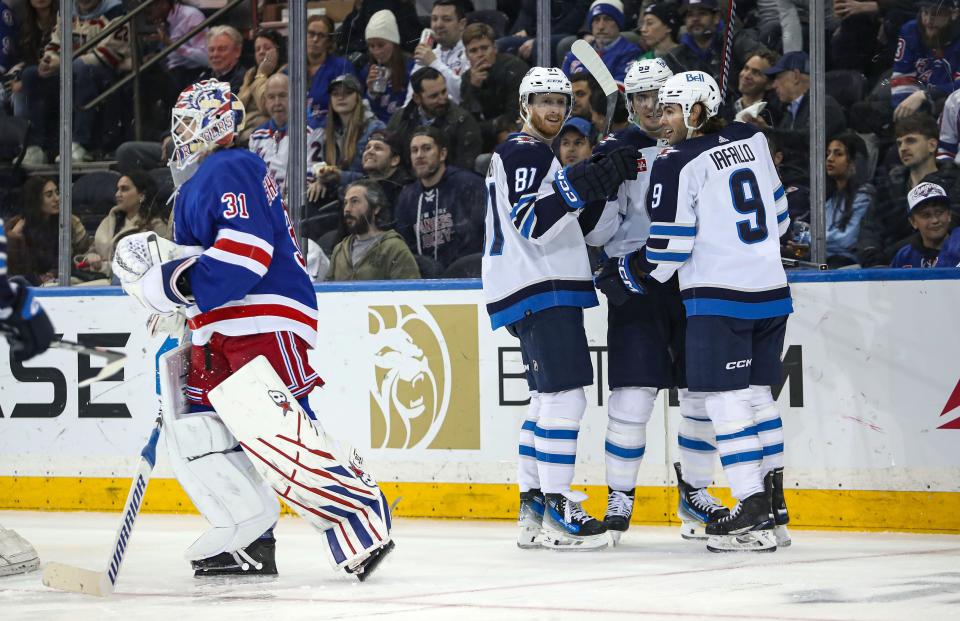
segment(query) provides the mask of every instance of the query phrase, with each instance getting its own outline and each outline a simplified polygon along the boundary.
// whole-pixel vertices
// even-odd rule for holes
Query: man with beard
[[[898,120],[915,112],[924,105],[933,110],[932,104],[960,88],[960,80],[955,72],[960,65],[960,33],[957,26],[958,11],[956,0],[919,0],[919,18],[903,25],[900,32],[891,80],[891,103],[894,108],[894,119]]]
[[[386,195],[388,205],[395,205],[400,192],[412,180],[406,169],[402,165],[401,144],[397,136],[387,129],[374,131],[371,135],[362,157],[362,164],[364,172],[367,178],[377,181]]]
[[[389,207],[386,196],[377,182],[369,179],[361,179],[350,184],[346,189],[343,212],[343,225],[348,235],[334,248],[330,261],[330,267],[325,279],[332,281],[414,279],[420,276],[416,262],[400,235],[392,230],[384,230],[389,219]]]
[[[679,64],[682,71],[700,70],[713,75],[719,75],[723,41],[720,29],[721,19],[717,0],[684,0],[681,7],[686,32],[681,36],[680,44],[671,54],[672,60]]]
[[[447,143],[443,134],[433,127],[421,127],[414,132],[410,145],[410,155],[416,180],[401,191],[395,209],[395,226],[415,254],[430,257],[444,269],[461,256],[482,252],[482,222],[485,196],[482,178],[470,171],[447,165]]]
[[[641,49],[620,35],[624,25],[623,3],[619,0],[595,0],[591,5],[587,18],[593,40],[592,44],[615,79],[621,81],[625,78],[628,64],[643,53]],[[562,66],[564,72],[568,77],[583,69],[583,65],[572,52],[568,52]]]
[[[615,194],[622,181],[636,178],[638,163],[634,148],[616,149],[563,169],[550,147],[570,113],[573,92],[568,78],[557,68],[533,67],[524,78],[519,89],[519,104],[524,127],[494,151],[487,176],[488,203],[482,276],[484,294],[493,329],[504,327],[519,341],[530,393],[530,406],[520,432],[518,479],[521,503],[517,544],[522,548],[545,547],[566,550],[600,549],[607,546],[606,526],[582,509],[586,495],[572,489],[579,428],[586,406],[584,387],[593,383],[593,371],[584,326],[583,309],[598,305],[583,235],[577,221],[582,213],[601,208],[605,198]]]
[[[445,77],[434,67],[424,67],[414,72],[411,78],[411,85],[414,92],[412,101],[394,114],[388,125],[388,129],[398,134],[404,145],[409,145],[414,131],[421,126],[433,126],[449,138],[448,162],[461,168],[472,170],[477,156],[481,150],[481,139],[479,127],[475,119],[458,105],[448,100]],[[409,152],[404,153],[405,164],[409,165]]]
[[[739,73],[738,84],[739,98],[734,99],[730,98],[725,104],[721,112],[721,117],[729,122],[735,120],[756,124],[761,127],[774,127],[779,117],[779,103],[775,97],[771,97],[772,83],[770,78],[763,73],[776,64],[778,58],[777,54],[765,48],[758,48],[748,59]],[[742,118],[735,118],[748,107],[760,102],[765,102],[765,107],[761,112],[755,115],[744,114]]]

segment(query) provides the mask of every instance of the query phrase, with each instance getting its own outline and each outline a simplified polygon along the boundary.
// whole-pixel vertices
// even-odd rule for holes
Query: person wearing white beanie
[[[370,105],[371,110],[382,122],[387,123],[395,112],[402,107],[406,98],[409,78],[414,66],[414,59],[400,47],[400,36],[396,19],[392,11],[382,10],[372,14],[365,30],[365,36],[369,61],[359,74],[366,85],[366,98]]]

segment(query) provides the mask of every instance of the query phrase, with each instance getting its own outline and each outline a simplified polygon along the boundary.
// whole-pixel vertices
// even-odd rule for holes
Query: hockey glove
[[[638,250],[623,257],[609,259],[596,273],[594,277],[594,283],[596,288],[606,295],[610,304],[616,306],[624,305],[629,299],[631,295],[642,295],[647,292],[644,282],[647,275],[635,267],[635,261],[638,255]],[[633,262],[634,267],[630,267]]]
[[[616,195],[618,188],[624,181],[636,179],[637,173],[636,149],[629,147],[622,147],[604,155],[597,156],[561,170],[556,173],[553,185],[555,190],[563,199],[570,211],[582,210],[589,202],[605,200]]]
[[[15,360],[25,361],[47,350],[54,337],[54,329],[47,315],[34,296],[28,282],[22,277],[16,276],[9,279],[15,297],[7,318],[2,320],[4,324],[3,330],[8,341]]]

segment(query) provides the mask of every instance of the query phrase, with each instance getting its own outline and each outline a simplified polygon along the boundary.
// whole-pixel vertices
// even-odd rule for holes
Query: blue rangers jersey
[[[577,222],[577,213],[568,209],[563,199],[555,193],[552,182],[562,167],[547,144],[525,133],[515,133],[495,149],[486,180],[488,203],[485,224],[485,245],[482,266],[483,289],[493,329],[514,323],[527,314],[558,306],[590,307],[598,305],[583,236]]]
[[[890,81],[892,98],[891,103],[895,109],[906,97],[917,91],[929,89],[933,95],[948,95],[960,87],[960,37],[956,37],[940,49],[928,49],[923,41],[918,20],[913,20],[904,24],[901,28],[894,60],[893,71]]]
[[[755,126],[734,122],[719,132],[688,140],[664,149],[653,163],[647,201],[651,219],[650,237],[640,259],[644,269],[657,281],[665,282],[677,271],[687,315],[715,315],[757,320],[792,313],[792,302],[780,256],[779,238],[789,227],[787,200],[763,135]]]
[[[181,245],[203,247],[203,252],[188,274],[196,304],[186,308],[194,345],[204,345],[215,332],[228,336],[237,336],[285,331],[295,332],[312,348],[317,336],[317,308],[315,295],[277,185],[262,159],[252,152],[241,149],[216,150],[204,160],[195,174],[179,188],[174,204],[174,241]]]
[[[607,202],[598,221],[589,232],[585,233],[585,239],[588,244],[594,246],[603,246],[605,254],[609,257],[621,257],[643,246],[649,236],[650,220],[646,207],[646,198],[652,163],[661,150],[656,141],[638,127],[632,125],[603,140],[595,149],[594,153],[604,153],[628,145],[637,148],[638,168],[637,179],[625,182],[614,199]]]

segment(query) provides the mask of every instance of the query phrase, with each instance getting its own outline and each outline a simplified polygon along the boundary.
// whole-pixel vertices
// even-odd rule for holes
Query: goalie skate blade
[[[792,542],[790,534],[786,527],[782,525],[778,525],[774,527],[774,531],[777,547],[782,548],[790,547]]]
[[[600,550],[608,547],[609,543],[609,539],[606,533],[584,537],[573,536],[566,533],[552,530],[545,530],[541,538],[541,545],[545,548],[561,551],[583,551]]]
[[[363,582],[367,580],[379,566],[387,555],[395,548],[395,543],[391,539],[387,544],[373,551],[370,556],[362,562],[360,568],[355,570],[347,569],[347,572],[355,575],[359,581]]]
[[[726,552],[775,552],[777,548],[776,538],[772,530],[766,530],[752,531],[735,535],[713,536],[708,537],[706,546],[708,551],[717,553]]]
[[[22,574],[29,573],[38,569],[40,565],[40,559],[36,557],[27,561],[19,562],[8,565],[4,565],[0,566],[0,577],[11,575]]]
[[[45,565],[42,579],[42,583],[46,586],[58,590],[95,596],[104,597],[110,596],[113,590],[105,573],[85,569],[58,563],[52,562]]]
[[[681,527],[681,536],[684,540],[693,541],[703,541],[709,539],[706,534],[704,525],[698,522],[683,521]]]

